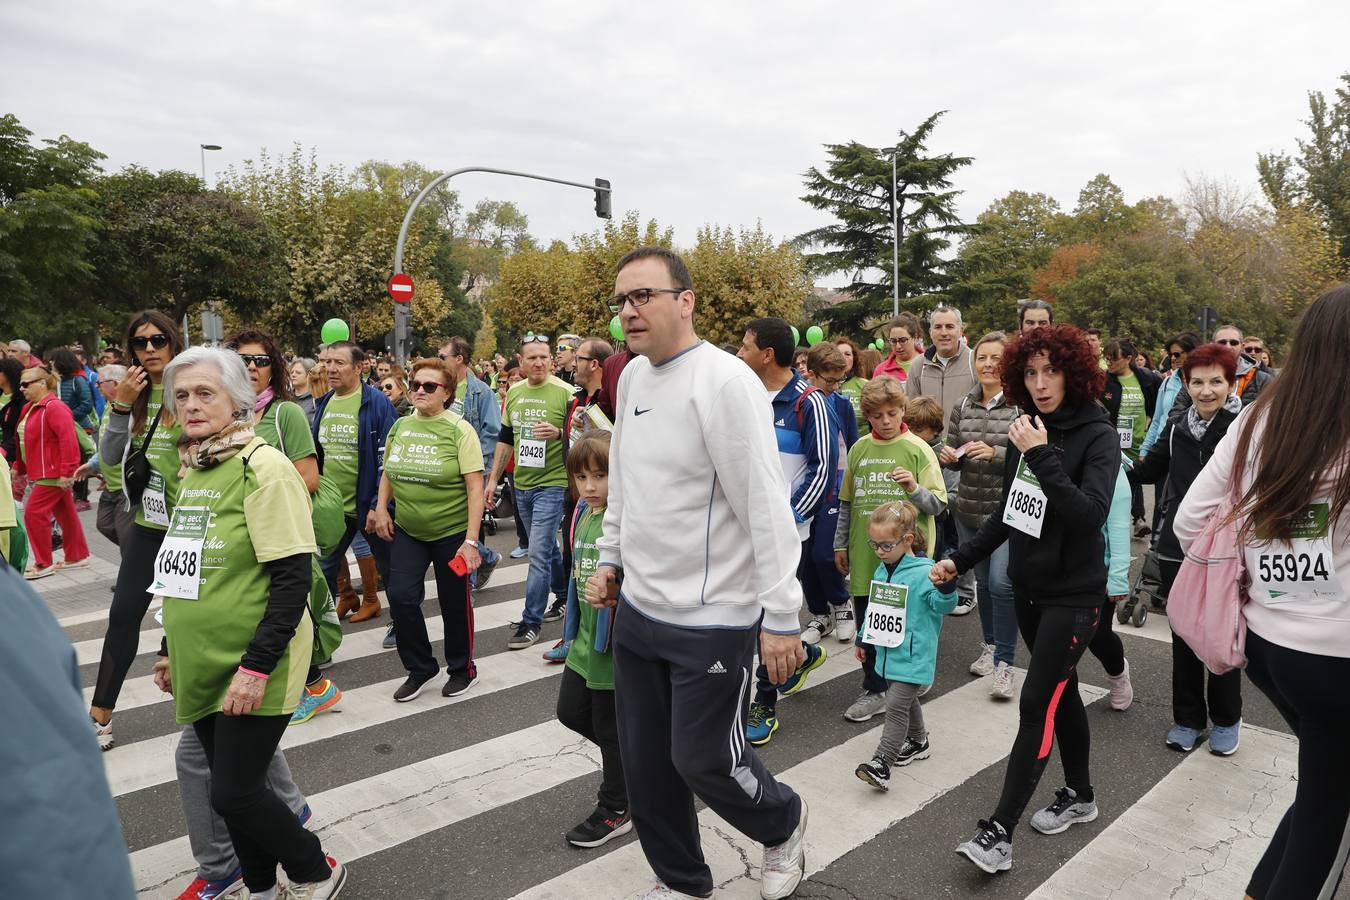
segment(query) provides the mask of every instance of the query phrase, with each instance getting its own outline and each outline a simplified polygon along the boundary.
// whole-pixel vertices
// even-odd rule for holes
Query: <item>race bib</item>
[[[1250,569],[1254,585],[1268,591],[1272,604],[1310,599],[1325,600],[1341,600],[1343,595],[1336,572],[1330,537],[1329,502],[1316,502],[1305,508],[1292,528],[1290,545],[1275,542],[1250,549]]]
[[[870,584],[867,611],[865,619],[864,642],[880,647],[893,648],[901,646],[904,640],[908,586],[873,580]]]
[[[522,439],[519,444],[517,466],[527,468],[545,468],[547,444],[544,440]]]
[[[151,471],[147,485],[142,494],[141,503],[144,516],[147,523],[155,525],[168,526],[170,522],[166,499],[165,484],[163,477],[158,471]]]
[[[1024,457],[1019,462],[1004,509],[1003,520],[1006,524],[1035,538],[1040,538],[1045,516],[1047,501],[1037,479],[1027,466]]]
[[[152,583],[147,591],[156,595],[191,600],[199,599],[203,547],[211,515],[208,507],[180,507],[175,509],[165,537],[155,558]]]
[[[1117,424],[1117,430],[1119,438],[1119,448],[1125,450],[1131,449],[1133,445],[1134,430],[1132,419],[1126,418],[1119,418]]]

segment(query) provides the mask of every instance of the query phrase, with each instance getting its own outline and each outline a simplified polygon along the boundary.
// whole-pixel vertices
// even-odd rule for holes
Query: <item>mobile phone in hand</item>
[[[453,573],[459,576],[465,576],[468,572],[468,565],[463,557],[457,555],[448,563],[449,567]]]

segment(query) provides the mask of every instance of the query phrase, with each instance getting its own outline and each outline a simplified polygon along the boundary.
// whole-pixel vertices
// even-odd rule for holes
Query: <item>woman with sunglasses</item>
[[[140,625],[153,596],[146,589],[152,582],[154,561],[161,546],[178,494],[180,484],[178,446],[182,428],[173,416],[162,411],[163,399],[162,379],[167,364],[186,347],[177,325],[162,312],[147,310],[132,316],[126,338],[134,361],[118,387],[100,443],[100,458],[108,465],[121,465],[131,449],[142,449],[151,474],[133,507],[136,520],[121,548],[122,559],[114,591],[90,713],[101,751],[115,746],[110,721],[126,675],[136,655]],[[124,475],[124,492],[131,488]]]
[[[397,651],[409,677],[394,693],[395,702],[413,701],[438,672],[421,606],[425,595],[424,580],[429,564],[433,570],[445,634],[445,653],[448,679],[442,689],[443,697],[460,696],[478,680],[472,653],[474,625],[468,575],[481,564],[478,537],[484,509],[483,460],[478,435],[466,421],[449,410],[458,384],[450,365],[436,358],[415,363],[410,387],[415,414],[398,419],[388,434],[375,514],[375,534],[392,543],[388,597],[397,637]]]
[[[29,537],[33,564],[24,573],[29,580],[45,577],[61,569],[88,566],[89,551],[72,495],[75,471],[80,465],[80,447],[75,432],[77,426],[68,406],[56,396],[57,377],[42,366],[24,370],[19,384],[25,400],[18,424],[18,455],[14,467],[15,476],[25,477],[34,486],[24,506],[24,525]],[[63,537],[64,561],[55,565],[52,556],[52,519],[59,523]]]
[[[392,365],[388,374],[382,378],[379,385],[380,389],[392,402],[399,417],[407,416],[413,411],[413,407],[407,394],[402,366]]]
[[[1195,333],[1187,331],[1178,334],[1167,342],[1167,353],[1170,369],[1164,376],[1158,389],[1154,415],[1144,438],[1139,447],[1139,455],[1142,459],[1150,452],[1172,417],[1171,412],[1178,396],[1182,391],[1184,379],[1180,373],[1185,364],[1188,353],[1200,345],[1200,339]]]

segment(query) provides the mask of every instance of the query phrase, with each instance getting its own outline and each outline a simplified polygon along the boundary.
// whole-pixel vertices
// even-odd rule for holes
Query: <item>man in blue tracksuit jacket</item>
[[[312,427],[320,472],[324,472],[327,437],[324,425],[326,412],[336,395],[344,399],[359,389],[360,393],[356,440],[357,470],[355,482],[354,516],[347,518],[343,537],[332,554],[321,560],[320,565],[331,592],[337,597],[336,575],[357,529],[361,530],[370,546],[380,575],[387,583],[389,578],[389,544],[367,527],[368,515],[376,505],[383,461],[386,436],[397,418],[394,406],[383,392],[360,380],[360,365],[366,355],[357,346],[348,342],[338,342],[329,346],[324,355],[330,383],[334,389],[316,401]],[[352,498],[344,498],[350,506]]]

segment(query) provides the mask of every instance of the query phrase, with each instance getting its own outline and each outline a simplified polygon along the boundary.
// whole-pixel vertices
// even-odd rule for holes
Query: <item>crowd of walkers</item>
[[[476,685],[474,601],[502,559],[482,539],[508,498],[527,571],[524,604],[504,643],[512,651],[536,645],[545,622],[564,619],[563,635],[538,664],[562,664],[558,720],[599,747],[603,766],[595,806],[564,838],[588,849],[635,830],[657,878],[650,896],[711,896],[713,885],[691,809],[695,797],[763,847],[762,896],[790,897],[805,874],[806,800],[768,771],[755,752],[784,728],[776,701],[803,688],[837,641],[857,657],[859,695],[840,713],[851,723],[883,719],[876,750],[854,772],[870,788],[890,790],[893,769],[924,761],[961,736],[928,734],[921,699],[933,685],[945,617],[979,611],[980,643],[969,673],[988,680],[993,702],[1018,701],[1018,722],[998,799],[957,852],[991,875],[1013,866],[1013,838],[1058,743],[1064,783],[1029,816],[1032,829],[1050,835],[1098,818],[1089,721],[1079,690],[1078,662],[1089,649],[1105,669],[1111,709],[1125,712],[1134,699],[1129,662],[1110,621],[1129,592],[1130,540],[1148,540],[1166,599],[1203,529],[1225,515],[1237,534],[1248,579],[1241,587],[1249,676],[1299,739],[1299,790],[1248,885],[1251,898],[1330,896],[1347,861],[1350,779],[1340,759],[1350,713],[1331,686],[1350,676],[1350,550],[1349,395],[1350,287],[1333,288],[1308,307],[1279,374],[1262,340],[1226,324],[1207,342],[1187,332],[1169,339],[1159,372],[1130,339],[1056,322],[1050,303],[1019,301],[1015,330],[970,337],[956,308],[896,316],[885,329],[887,357],[840,335],[801,349],[787,321],[761,317],[745,323],[740,343],[715,347],[696,336],[697,291],[681,258],[667,250],[640,247],[619,262],[612,306],[626,341],[526,333],[514,357],[475,361],[459,336],[405,367],[344,340],[323,346],[315,359],[285,353],[266,331],[241,330],[222,347],[188,347],[175,322],[158,311],[139,312],[97,362],[75,346],[38,357],[19,339],[0,362],[0,555],[31,580],[90,564],[80,517],[99,478],[97,528],[122,554],[88,716],[99,748],[114,750],[113,715],[152,607],[165,628],[154,676],[183,726],[175,761],[196,877],[181,897],[336,898],[348,874],[305,826],[311,812],[279,748],[283,734],[342,703],[333,658],[345,626],[391,614],[383,640],[407,675],[389,700],[408,704],[437,682],[446,699]],[[1201,652],[1173,633],[1170,749],[1237,753],[1242,731],[1242,671],[1209,672]],[[422,609],[430,567],[445,634],[438,661]],[[1014,669],[1019,635],[1028,657],[1019,679]],[[1156,489],[1150,520],[1142,486]]]

